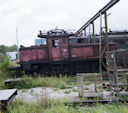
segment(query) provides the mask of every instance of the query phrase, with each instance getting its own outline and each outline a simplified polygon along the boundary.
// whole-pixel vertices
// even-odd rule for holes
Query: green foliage
[[[69,85],[70,82],[69,81],[68,77],[61,77],[63,76],[57,77],[35,77],[37,78],[27,77],[26,76],[24,77],[20,80],[15,82],[13,82],[7,86],[5,87],[7,88],[11,88],[26,89],[36,87],[54,87],[62,89],[74,87],[74,85],[72,84]]]
[[[4,87],[4,83],[5,79],[1,77],[1,73],[0,75],[0,90],[3,89],[4,89],[5,85]]]
[[[0,53],[4,53],[5,54],[7,52],[16,51],[17,50],[17,46],[15,44],[11,46],[0,45]]]
[[[59,76],[61,77],[38,77],[32,80],[35,80],[33,81],[33,85],[34,87],[38,87],[41,86],[39,87],[43,86],[56,87],[61,89],[70,88],[68,87],[72,87],[74,86],[69,86],[68,82],[69,84],[69,77],[64,76],[66,77]]]
[[[73,92],[77,92],[77,90],[73,88],[72,92],[73,90]]]
[[[3,84],[3,82],[1,82],[4,78],[4,81],[6,79],[11,77],[11,78],[15,76],[16,76],[16,72],[14,71],[9,71],[9,68],[13,67],[12,66],[12,65],[7,55],[4,54],[0,57],[0,84]],[[0,88],[1,88],[1,87],[0,86]]]
[[[4,55],[3,54],[0,60],[0,70],[5,72],[6,71],[7,71],[10,66],[11,68],[11,66],[8,56]]]
[[[72,93],[71,92],[71,90],[67,91],[63,92],[66,94]]]
[[[14,88],[19,89],[26,89],[33,88],[33,80],[30,76],[30,79],[29,77],[25,77],[20,80],[13,82],[12,82],[5,86],[5,88],[10,89]]]
[[[5,54],[8,48],[8,47],[4,45],[0,45],[0,53],[4,53]]]
[[[128,106],[127,108],[128,104],[127,103],[121,104],[122,103],[114,104],[104,104],[106,105],[98,104],[94,105],[90,107],[88,106],[81,106],[77,105],[75,108],[73,105],[67,106],[69,105],[65,106],[64,104],[53,104],[53,101],[48,101],[50,102],[43,103],[40,101],[33,103],[25,103],[25,102],[21,100],[17,100],[15,101],[9,105],[8,110],[9,108],[9,112],[14,113],[128,113]]]
[[[10,73],[8,68],[10,68],[12,66],[9,60],[8,56],[7,56],[3,54],[0,59],[0,68],[1,76],[4,78],[10,74],[8,73]]]
[[[17,47],[15,43],[14,45],[8,47],[8,51],[7,52],[17,51]]]

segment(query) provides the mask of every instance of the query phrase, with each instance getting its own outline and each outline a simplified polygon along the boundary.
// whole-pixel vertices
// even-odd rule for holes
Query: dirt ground
[[[56,99],[69,99],[71,101],[75,100],[74,101],[79,98],[78,92],[76,91],[77,89],[77,87],[72,88],[68,89],[64,89],[52,88],[47,88],[39,87],[37,88],[27,89],[23,90],[19,90],[17,95],[16,98],[17,99],[21,99],[25,101],[26,102],[31,102],[36,101],[42,98],[42,97],[46,97]]]
[[[41,87],[33,88],[29,89],[19,90],[17,95],[16,98],[16,99],[20,99],[25,101],[26,102],[34,102],[40,100],[42,98],[46,97],[52,99],[68,99],[70,101],[80,101],[80,99],[79,95],[77,91],[77,86],[72,88],[66,89],[53,88],[45,87]],[[91,97],[95,96],[94,97],[98,94],[92,91],[93,89],[94,91],[94,84],[91,84],[83,88],[88,90],[86,92],[84,89],[84,96],[88,97],[92,96]],[[112,99],[112,96],[109,95],[111,94],[109,91],[105,91],[104,89],[103,94],[104,95],[103,98],[106,99]],[[101,95],[97,97],[99,97],[102,95],[100,94]]]

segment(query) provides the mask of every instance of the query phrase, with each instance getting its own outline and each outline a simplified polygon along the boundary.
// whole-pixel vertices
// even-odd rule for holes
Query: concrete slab
[[[4,102],[8,104],[10,103],[17,94],[17,89],[9,89],[5,90],[0,90],[0,102]]]

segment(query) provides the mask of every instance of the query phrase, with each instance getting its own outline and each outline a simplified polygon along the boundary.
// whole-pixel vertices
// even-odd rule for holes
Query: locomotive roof
[[[128,30],[125,30],[113,31],[110,30],[108,33],[110,35],[128,35]]]
[[[41,38],[58,38],[69,37],[74,35],[74,33],[65,31],[66,30],[60,29],[54,29],[49,31],[45,33],[44,33],[41,31],[39,31],[38,37]]]

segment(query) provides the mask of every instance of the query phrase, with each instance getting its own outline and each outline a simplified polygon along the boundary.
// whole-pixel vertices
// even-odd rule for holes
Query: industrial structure
[[[102,70],[102,69],[106,69],[105,59],[104,55],[105,51],[117,49],[116,44],[112,42],[109,43],[108,36],[107,15],[107,10],[108,10],[118,2],[120,1],[118,0],[112,0],[104,7],[85,24],[75,33],[64,31],[66,30],[59,29],[55,29],[51,30],[46,33],[42,33],[42,31],[41,30],[38,36],[38,37],[47,41],[43,44],[39,46],[35,46],[27,47],[21,46],[19,50],[20,54],[20,60],[19,62],[21,66],[20,69],[24,71],[25,71],[26,74],[32,74],[35,72],[48,75],[47,74],[51,75],[56,74],[72,74],[90,72],[94,72],[98,70],[101,74]],[[81,32],[86,31],[86,28],[89,27],[89,34],[90,32],[90,28],[91,24],[93,28],[93,42],[91,42],[91,35],[89,35],[88,41],[89,42],[85,43],[81,40],[75,45],[70,44],[70,38],[73,36],[77,36],[78,38],[80,33],[81,35]],[[95,41],[95,30],[94,21],[100,17],[100,35],[99,41],[97,44]],[[105,17],[105,26],[102,26],[102,15],[106,16]],[[105,40],[103,44],[102,42],[102,37],[104,41]]]
[[[117,3],[120,1],[118,0],[111,0],[110,2],[97,13],[86,23],[76,32],[76,36],[77,35],[83,31],[87,32],[86,31],[86,28],[89,27],[89,36],[90,34],[88,42],[90,43],[91,38],[90,31],[90,27],[92,24],[93,36],[93,43],[95,43],[95,28],[94,21],[98,18],[100,17],[100,32],[99,47],[99,70],[101,74],[102,70],[102,67],[103,65],[106,70],[106,66],[103,60],[103,56],[106,51],[109,51],[109,47],[108,40],[109,42],[108,37],[108,31],[107,16],[107,10],[108,10]],[[105,42],[105,47],[103,51],[102,50],[102,37],[104,38]],[[104,21],[105,25],[103,27],[103,24],[102,19],[103,19],[102,15],[104,15]]]
[[[117,49],[128,49],[128,31],[126,30],[121,30],[115,31],[109,30],[108,35],[109,42],[113,42],[117,44]],[[83,35],[81,36],[77,37],[79,36],[74,36],[69,38],[69,43],[72,45],[76,45],[76,44],[81,42],[86,43],[88,43],[89,36],[85,34],[81,34]],[[99,43],[100,35],[96,34],[95,35],[95,43]],[[102,38],[102,43],[105,43],[105,41],[103,37]],[[90,43],[93,43],[93,38],[91,38],[90,41]],[[93,37],[93,34],[91,34],[91,37]]]

